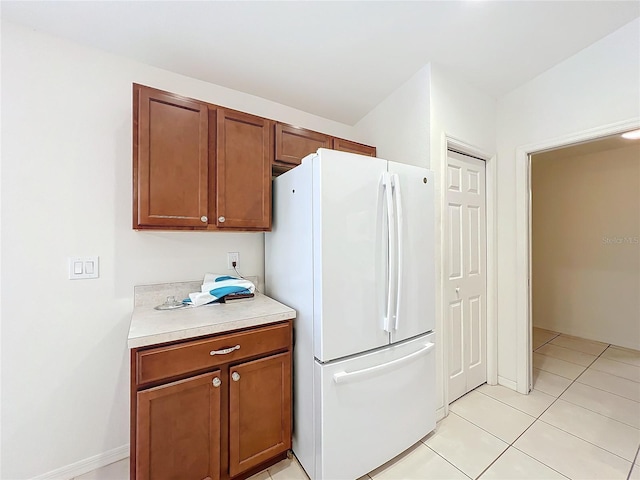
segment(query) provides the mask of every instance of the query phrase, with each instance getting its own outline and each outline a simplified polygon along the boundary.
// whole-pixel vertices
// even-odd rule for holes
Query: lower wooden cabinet
[[[220,436],[221,404],[220,371],[215,371],[210,373],[137,392],[136,478],[140,480],[147,479],[206,479],[216,480],[220,478]]]
[[[291,356],[289,352],[241,364],[231,368],[231,379],[229,397],[229,468],[231,477],[241,473],[290,448],[291,430]]]
[[[131,398],[131,480],[241,480],[282,459],[291,447],[291,338],[291,321],[167,345],[138,348],[131,351],[132,373]],[[165,376],[162,375],[161,365],[166,365]],[[144,374],[150,368],[154,375]]]

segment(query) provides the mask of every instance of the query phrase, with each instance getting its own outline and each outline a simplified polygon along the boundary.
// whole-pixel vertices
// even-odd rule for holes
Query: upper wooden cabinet
[[[140,85],[133,84],[133,229],[265,231],[271,229],[271,177],[299,165],[304,157],[322,148],[334,149],[366,155],[375,156],[376,148],[301,128]]]
[[[134,163],[133,168],[134,192],[133,227],[171,227],[178,226],[203,228],[207,227],[208,195],[208,120],[207,105],[202,103],[167,93],[147,88],[134,88]]]
[[[218,228],[230,227],[262,229],[269,229],[271,224],[271,168],[272,154],[270,128],[272,122],[263,118],[236,111],[218,108],[216,113],[217,119],[216,174],[216,214],[215,221]]]
[[[331,137],[327,135],[309,130],[280,123],[275,123],[275,164],[281,163],[290,166],[300,165],[302,158],[311,153],[316,152],[318,148],[331,148]]]
[[[271,165],[273,157],[272,122],[269,120],[134,84],[134,102],[133,229],[188,229],[260,231],[269,230],[271,225]]]
[[[275,122],[275,154],[273,164],[273,174],[277,175],[286,171],[300,164],[302,159],[306,156],[317,151],[320,148],[326,148],[375,157],[377,148],[335,137],[302,128]]]
[[[351,141],[338,138],[332,138],[332,148],[335,150],[375,157],[376,155],[376,148],[362,144]]]

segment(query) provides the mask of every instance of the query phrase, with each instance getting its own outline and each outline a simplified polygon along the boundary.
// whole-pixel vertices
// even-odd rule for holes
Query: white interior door
[[[445,266],[446,276],[444,288],[445,302],[445,338],[448,342],[449,390],[448,400],[451,402],[486,381],[486,206],[485,183],[485,162],[472,157],[449,151],[447,164],[446,187],[447,206],[444,218],[446,232],[445,245],[448,254]]]

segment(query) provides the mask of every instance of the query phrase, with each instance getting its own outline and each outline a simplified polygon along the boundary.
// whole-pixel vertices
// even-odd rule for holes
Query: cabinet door
[[[359,154],[374,157],[376,156],[376,148],[355,142],[350,141],[338,138],[333,138],[332,144],[332,148],[336,150]]]
[[[318,148],[330,148],[331,144],[331,137],[327,135],[293,126],[277,123],[275,127],[275,161],[295,166],[301,164],[301,159],[310,154],[316,152]]]
[[[291,353],[287,352],[230,367],[229,426],[229,470],[232,477],[253,467],[291,448]]]
[[[219,479],[220,463],[220,370],[138,392],[137,397],[136,480],[186,480]]]
[[[216,176],[216,189],[217,193],[216,208],[216,224],[218,228],[237,227],[256,229],[269,229],[271,225],[271,150],[270,120],[231,110],[217,109]]]
[[[208,116],[206,104],[152,89],[135,86],[134,91],[134,142],[134,228],[149,226],[207,227],[208,190]]]

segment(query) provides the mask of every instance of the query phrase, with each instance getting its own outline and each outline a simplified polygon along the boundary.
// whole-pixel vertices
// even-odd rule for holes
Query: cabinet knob
[[[212,382],[213,386],[217,388],[218,387],[221,385],[221,380],[217,377],[215,377]]]
[[[224,216],[220,216],[218,219],[218,220],[220,223],[224,223],[226,219],[225,218]]]
[[[240,374],[237,372],[233,372],[231,376],[233,381],[239,381],[240,377]]]
[[[200,220],[202,221],[200,222],[207,223],[208,219],[208,217],[206,216],[201,216]]]

